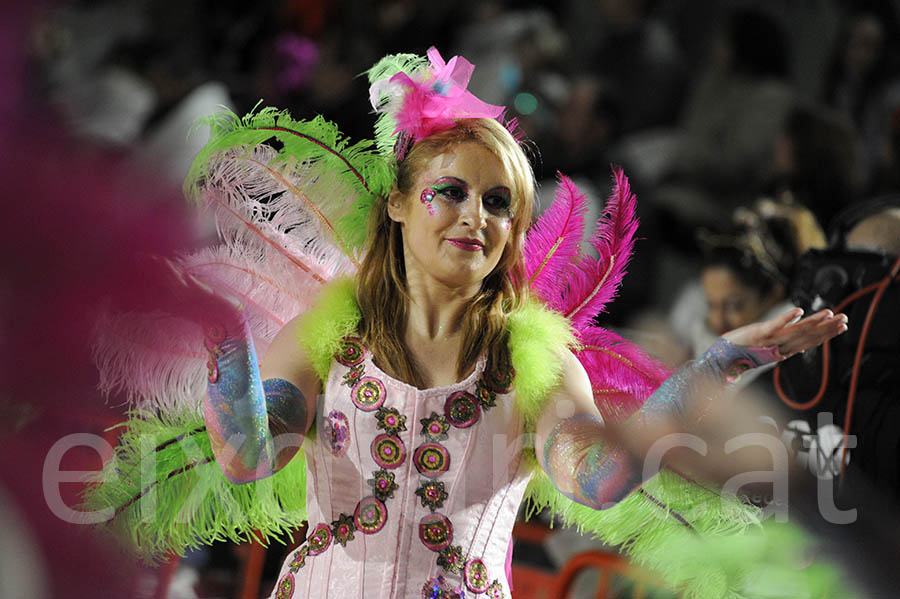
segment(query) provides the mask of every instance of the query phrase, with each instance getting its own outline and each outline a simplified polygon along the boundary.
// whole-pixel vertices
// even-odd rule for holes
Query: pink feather
[[[586,211],[586,197],[569,178],[559,173],[559,180],[553,202],[528,232],[523,252],[528,280],[533,291],[552,308],[558,308],[560,294],[566,285],[566,275],[579,255],[584,229],[584,215]]]
[[[597,251],[599,258],[587,255],[581,257],[568,280],[569,285],[559,308],[572,322],[575,329],[580,331],[590,326],[593,318],[604,310],[607,303],[614,298],[625,273],[625,268],[632,252],[638,223],[635,213],[636,202],[628,180],[620,168],[613,167],[615,187],[598,222],[595,233],[590,242]]]
[[[588,374],[594,393],[595,402],[603,417],[618,420],[624,420],[642,406],[644,402],[670,374],[671,370],[661,362],[647,355],[640,347],[611,331],[598,327],[589,327],[578,334],[580,345],[576,355]]]

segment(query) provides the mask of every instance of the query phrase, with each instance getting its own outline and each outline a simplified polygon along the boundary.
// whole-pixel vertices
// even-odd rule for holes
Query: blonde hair
[[[461,379],[473,368],[482,351],[487,350],[488,362],[486,368],[488,376],[501,375],[509,363],[506,345],[506,316],[521,306],[526,290],[522,252],[525,232],[530,222],[535,193],[534,175],[525,153],[508,130],[494,119],[461,119],[450,129],[418,141],[399,165],[395,188],[408,197],[418,174],[430,160],[458,144],[469,142],[479,143],[498,158],[511,182],[511,210],[513,214],[509,239],[497,265],[482,282],[481,288],[465,311],[462,321],[462,345],[457,361],[457,376]],[[426,386],[419,367],[409,353],[404,341],[409,310],[409,299],[405,274],[401,225],[388,217],[386,196],[374,202],[369,221],[368,248],[357,276],[357,297],[361,314],[359,333],[364,343],[373,353],[381,368],[389,375],[420,388]]]

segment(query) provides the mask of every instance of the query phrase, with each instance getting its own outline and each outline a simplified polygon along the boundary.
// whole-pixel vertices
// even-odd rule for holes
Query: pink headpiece
[[[490,105],[480,100],[466,89],[475,66],[463,57],[455,56],[448,62],[444,61],[436,48],[431,46],[426,53],[431,67],[409,73],[401,71],[372,83],[370,90],[370,99],[377,112],[391,114],[396,125],[390,135],[396,136],[394,151],[396,159],[401,160],[407,151],[416,141],[453,127],[456,119],[467,118],[488,118],[499,119],[505,110],[503,106]]]

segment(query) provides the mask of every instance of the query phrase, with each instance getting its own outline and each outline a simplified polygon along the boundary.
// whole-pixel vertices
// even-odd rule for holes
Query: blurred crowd
[[[202,0],[173,3],[128,0],[60,2],[43,13],[32,35],[33,59],[37,66],[33,92],[50,100],[78,133],[119,151],[152,161],[176,184],[204,139],[202,130],[188,134],[196,118],[227,107],[242,115],[261,102],[290,110],[299,117],[323,114],[355,139],[372,137],[372,120],[363,72],[385,53],[417,52],[435,44],[446,57],[462,54],[477,66],[469,89],[488,102],[506,105],[532,143],[536,171],[549,197],[557,170],[577,179],[600,205],[609,186],[610,163],[623,164],[640,198],[643,238],[623,298],[609,318],[619,324],[646,307],[667,308],[676,286],[699,259],[695,230],[728,222],[734,210],[763,197],[808,208],[821,227],[851,203],[900,186],[900,7],[896,1],[721,2],[710,0],[579,0],[519,2],[468,0],[440,3],[394,0],[371,3],[360,0],[285,0],[256,3]]]
[[[639,199],[640,241],[619,297],[601,323],[623,330],[672,365],[694,357],[719,333],[780,312],[792,303],[814,310],[833,292],[832,304],[881,279],[900,248],[900,0],[755,0],[571,0],[518,2],[461,0],[455,2],[336,0],[221,1],[69,0],[40,9],[26,39],[29,72],[23,92],[34,104],[59,116],[74,136],[109,156],[146,163],[177,187],[206,136],[195,120],[224,108],[243,115],[261,103],[289,109],[297,119],[323,114],[354,139],[371,138],[373,122],[364,71],[386,53],[421,53],[434,44],[446,59],[459,53],[477,66],[469,89],[488,103],[506,105],[528,139],[544,207],[552,195],[557,171],[572,177],[594,201],[591,213],[596,218],[610,187],[611,164],[622,164]],[[820,456],[814,468],[842,477],[844,462],[859,464],[866,479],[895,499],[900,496],[899,408],[887,400],[900,383],[897,282],[879,298],[883,325],[871,327],[868,303],[851,316],[851,336],[833,349],[832,363],[840,368],[822,405],[837,415],[837,441],[808,424],[786,429],[786,439],[813,439]],[[800,381],[813,367],[808,356],[785,376],[784,388],[814,395],[818,381]],[[841,429],[861,435],[860,459],[851,462],[840,448]],[[871,368],[862,375],[853,355],[865,345]],[[850,424],[856,388],[869,399],[859,403],[853,429]],[[772,373],[763,373],[763,387],[772,395]]]

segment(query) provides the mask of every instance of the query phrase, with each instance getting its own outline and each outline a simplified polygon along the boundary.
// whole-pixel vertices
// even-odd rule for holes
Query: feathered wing
[[[285,323],[312,307],[313,299],[328,281],[355,273],[365,236],[366,222],[373,199],[390,188],[394,177],[390,164],[375,151],[372,142],[349,143],[332,124],[321,118],[305,121],[293,121],[286,112],[266,109],[241,118],[229,113],[208,119],[213,131],[210,142],[197,156],[184,188],[203,213],[213,218],[220,241],[211,247],[181,257],[172,267],[242,304],[260,355]],[[121,392],[135,408],[125,426],[115,458],[86,490],[85,501],[90,510],[106,509],[115,515],[106,525],[130,537],[131,543],[146,559],[158,559],[168,552],[219,539],[243,540],[251,536],[271,537],[300,524],[305,517],[302,452],[278,474],[249,485],[234,486],[226,480],[211,453],[202,414],[207,382],[207,354],[199,325],[163,312],[141,313],[107,311],[98,322],[93,350],[105,393]]]

